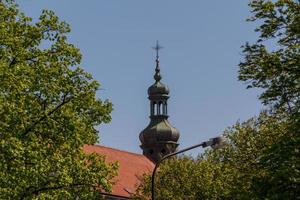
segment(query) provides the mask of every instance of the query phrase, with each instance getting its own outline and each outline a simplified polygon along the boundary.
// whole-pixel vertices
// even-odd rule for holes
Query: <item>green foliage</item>
[[[239,80],[248,82],[248,88],[255,87],[264,89],[264,92],[259,96],[264,104],[268,105],[271,110],[280,113],[284,112],[286,116],[283,120],[287,122],[287,127],[282,136],[278,138],[274,144],[260,157],[260,167],[265,173],[263,177],[254,179],[255,185],[255,191],[262,197],[269,199],[296,199],[300,191],[300,152],[300,126],[300,120],[299,116],[300,106],[300,1],[290,0],[280,0],[274,1],[259,0],[253,1],[249,4],[252,9],[253,16],[248,20],[263,22],[256,30],[260,35],[256,43],[251,45],[247,43],[244,47],[244,61],[240,63]]]
[[[96,92],[100,85],[87,73],[79,67],[81,56],[79,49],[67,42],[67,33],[71,31],[69,25],[64,22],[60,22],[58,18],[52,11],[44,10],[37,23],[33,23],[31,18],[24,15],[12,1],[0,1],[0,149],[0,199],[92,199],[97,197],[99,189],[107,192],[111,190],[111,178],[116,175],[116,164],[105,165],[103,157],[95,154],[87,155],[83,152],[83,144],[94,144],[98,139],[96,127],[103,122],[110,122],[111,103],[96,98]]]
[[[248,89],[254,87],[263,89],[264,91],[260,96],[260,98],[264,104],[273,104],[275,109],[284,108],[290,112],[299,112],[300,102],[300,2],[293,0],[280,0],[276,1],[258,0],[253,0],[249,5],[252,9],[253,16],[248,20],[262,22],[260,26],[255,30],[259,33],[259,37],[256,43],[251,45],[247,43],[243,48],[244,56],[244,61],[240,63],[239,79],[246,82],[248,85]]]
[[[254,191],[256,191],[260,197],[263,197],[267,199],[300,199],[299,195],[300,193],[300,131],[299,133],[300,127],[299,114],[289,117],[286,123],[286,130],[282,131],[284,132],[268,150],[262,155],[260,159],[260,163],[259,168],[265,172],[263,176],[259,178],[254,179]]]

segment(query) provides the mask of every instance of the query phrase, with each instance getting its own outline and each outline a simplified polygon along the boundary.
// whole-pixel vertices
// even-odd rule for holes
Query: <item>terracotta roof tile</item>
[[[113,188],[112,194],[115,195],[125,197],[130,197],[130,193],[134,193],[140,181],[139,181],[138,177],[146,173],[151,173],[154,167],[153,163],[143,155],[129,152],[111,148],[98,145],[85,145],[83,150],[87,153],[93,153],[93,152],[107,156],[106,157],[106,162],[111,163],[109,162],[114,162],[119,161],[119,168],[118,175],[114,181],[116,182]]]

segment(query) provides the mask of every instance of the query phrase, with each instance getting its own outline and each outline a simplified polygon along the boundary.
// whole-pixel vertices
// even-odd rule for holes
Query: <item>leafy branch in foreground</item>
[[[108,101],[103,101],[96,98],[96,92],[101,85],[80,67],[81,55],[78,48],[67,42],[67,35],[70,31],[69,24],[60,21],[52,11],[44,10],[36,23],[31,18],[20,12],[18,6],[12,1],[0,1],[0,124],[0,199],[93,199],[100,198],[99,190],[110,192],[112,184],[111,180],[116,174],[117,164],[105,164],[105,157],[94,154],[86,155],[83,151],[83,144],[94,144],[98,139],[98,132],[96,126],[110,121],[110,114],[113,105]]]

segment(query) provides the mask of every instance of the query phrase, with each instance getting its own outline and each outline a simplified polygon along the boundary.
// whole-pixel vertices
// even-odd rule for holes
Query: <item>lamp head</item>
[[[211,143],[211,144],[210,146],[214,149],[218,149],[222,148],[226,145],[226,141],[224,136],[222,135],[219,136],[214,138],[212,138],[210,139]]]

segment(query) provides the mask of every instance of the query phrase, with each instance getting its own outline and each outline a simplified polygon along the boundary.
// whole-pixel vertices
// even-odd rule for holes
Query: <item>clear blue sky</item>
[[[155,53],[151,48],[157,39],[164,48],[160,53],[162,81],[169,86],[171,97],[169,101],[169,121],[180,131],[179,148],[184,148],[220,134],[227,127],[232,125],[238,120],[244,120],[258,114],[262,107],[257,97],[258,91],[245,89],[245,84],[237,81],[238,65],[242,58],[240,46],[247,41],[253,41],[257,38],[254,32],[255,25],[245,21],[250,14],[247,4],[249,0],[209,1],[191,0],[187,1],[179,0],[112,0],[108,1],[100,0],[91,0],[87,1],[79,0],[18,0],[20,7],[29,16],[37,18],[43,8],[52,10],[63,20],[68,22],[72,26],[72,31],[69,36],[69,41],[81,49],[83,56],[82,67],[89,72],[100,82],[103,89],[99,91],[98,96],[103,99],[109,99],[113,102],[112,123],[100,126],[100,144],[133,152],[141,153],[139,137],[139,132],[149,124],[149,103],[147,97],[147,89],[153,82]]]

